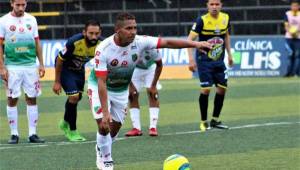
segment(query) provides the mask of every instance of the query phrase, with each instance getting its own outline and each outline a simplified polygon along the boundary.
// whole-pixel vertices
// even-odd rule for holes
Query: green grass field
[[[300,165],[300,78],[295,78],[286,79],[282,78],[232,78],[229,82],[229,88],[221,117],[223,121],[232,128],[226,131],[212,130],[205,133],[199,133],[199,118],[198,97],[199,93],[198,80],[161,80],[163,88],[160,92],[161,110],[158,129],[159,137],[148,137],[147,130],[149,123],[149,117],[145,95],[144,93],[141,98],[142,108],[142,120],[144,135],[137,138],[124,138],[124,133],[131,128],[129,116],[121,130],[118,141],[113,144],[113,155],[116,170],[162,170],[163,162],[166,157],[176,153],[182,154],[189,159],[192,170],[213,169],[265,169],[299,169]],[[38,170],[45,169],[76,169],[95,170],[95,147],[96,125],[89,110],[87,96],[85,96],[79,106],[78,128],[89,141],[81,143],[68,143],[57,126],[59,121],[63,116],[63,110],[66,97],[64,95],[56,96],[51,91],[52,82],[43,82],[43,95],[38,99],[40,115],[38,130],[39,135],[48,141],[43,145],[28,144],[26,138],[28,134],[24,97],[19,102],[19,131],[21,138],[19,145],[12,145],[6,144],[10,134],[6,117],[6,100],[4,88],[1,86],[0,103],[0,170],[34,169]],[[211,116],[213,101],[213,94],[210,98],[209,116]]]

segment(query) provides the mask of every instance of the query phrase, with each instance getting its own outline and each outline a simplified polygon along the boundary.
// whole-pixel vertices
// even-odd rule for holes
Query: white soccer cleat
[[[101,167],[103,167],[103,163],[102,156],[100,152],[100,150],[97,145],[97,143],[95,148],[96,152],[96,165],[99,170],[105,170]]]
[[[103,164],[102,170],[113,170],[113,161],[109,161],[107,162],[103,162],[103,163],[102,166]]]

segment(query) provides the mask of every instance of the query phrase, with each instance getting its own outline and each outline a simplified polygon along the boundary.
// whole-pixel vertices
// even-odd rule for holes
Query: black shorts
[[[67,95],[76,95],[83,92],[84,88],[85,80],[85,73],[83,72],[78,72],[63,68],[61,74],[61,83],[62,87]]]
[[[213,85],[224,88],[227,88],[227,77],[228,79],[227,70],[225,64],[222,62],[218,63],[210,62],[202,62],[197,64],[198,68],[198,73],[200,81],[200,84],[202,88],[209,88],[213,86]]]

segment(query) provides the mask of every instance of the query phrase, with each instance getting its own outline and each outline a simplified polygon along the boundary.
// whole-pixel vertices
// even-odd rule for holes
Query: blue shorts
[[[202,62],[197,64],[198,68],[198,73],[200,81],[200,84],[202,88],[209,88],[215,85],[216,87],[227,88],[227,77],[228,79],[227,70],[225,65],[223,62],[221,63]]]
[[[83,92],[84,88],[85,80],[85,74],[86,73],[82,72],[83,73],[74,71],[64,68],[63,67],[61,74],[61,83],[62,87],[67,95],[75,95]]]

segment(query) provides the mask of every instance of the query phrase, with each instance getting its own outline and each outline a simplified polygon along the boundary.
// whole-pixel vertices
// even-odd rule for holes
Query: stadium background
[[[206,12],[206,0],[29,0],[27,10],[38,18],[39,29],[40,37],[42,40],[44,59],[47,70],[44,80],[53,80],[53,75],[54,59],[58,51],[63,48],[64,43],[66,39],[76,33],[81,32],[85,21],[89,19],[96,19],[100,22],[103,29],[103,36],[106,37],[113,34],[113,29],[114,19],[118,12],[127,11],[132,13],[136,16],[138,24],[138,33],[156,36],[186,38],[197,16]],[[289,7],[289,0],[223,0],[223,11],[227,12],[231,18],[232,51],[234,56],[235,66],[229,70],[229,75],[234,76],[281,76],[285,74],[288,52],[285,47],[285,42],[282,36],[284,32],[283,23],[283,17],[285,12]],[[161,79],[190,78],[197,75],[192,75],[187,68],[188,58],[186,49],[182,50],[173,50],[165,49],[160,51],[162,51],[164,66]],[[8,12],[11,8],[8,0],[1,0],[0,16]]]
[[[180,153],[188,158],[193,170],[204,169],[235,169],[239,170],[268,169],[299,169],[300,165],[300,103],[300,78],[279,78],[284,72],[288,53],[285,48],[283,34],[283,15],[289,8],[289,2],[282,0],[223,0],[224,6],[223,10],[231,15],[232,25],[232,47],[234,52],[235,66],[230,72],[235,76],[251,76],[251,78],[230,78],[229,87],[221,119],[232,128],[228,131],[211,130],[206,133],[199,133],[199,107],[197,102],[199,95],[198,79],[162,80],[163,88],[160,92],[161,112],[158,126],[159,134],[158,138],[152,138],[147,135],[137,138],[124,138],[124,134],[132,127],[128,117],[120,132],[119,139],[113,146],[113,155],[115,160],[116,170],[161,170],[165,158],[175,153]],[[43,44],[43,51],[47,68],[47,77],[51,77],[49,70],[53,69],[53,58],[68,37],[81,31],[85,21],[90,18],[97,18],[102,24],[104,36],[109,36],[113,31],[113,19],[117,13],[125,10],[136,14],[140,34],[156,35],[186,38],[196,16],[206,11],[204,0],[83,0],[28,0],[28,11],[34,12],[40,26],[40,34]],[[26,106],[23,93],[18,105],[19,115],[20,144],[12,146],[6,143],[9,136],[9,127],[7,122],[5,89],[0,82],[0,170],[29,170],[36,169],[55,170],[59,169],[76,170],[95,170],[95,135],[96,125],[91,115],[87,97],[83,97],[79,106],[78,129],[89,140],[81,143],[72,143],[67,141],[57,126],[63,114],[63,106],[66,98],[65,94],[58,96],[52,92],[53,81],[42,81],[43,93],[38,99],[40,118],[38,125],[38,134],[46,140],[46,144],[34,145],[27,143],[27,123]],[[163,54],[165,67],[163,77],[171,79],[192,77],[191,73],[187,71],[185,50],[165,50]],[[141,94],[142,129],[147,132],[149,118],[146,93]],[[0,0],[0,16],[11,10],[9,0]],[[209,113],[212,112],[213,94],[210,98]],[[273,78],[256,76],[277,76]]]

